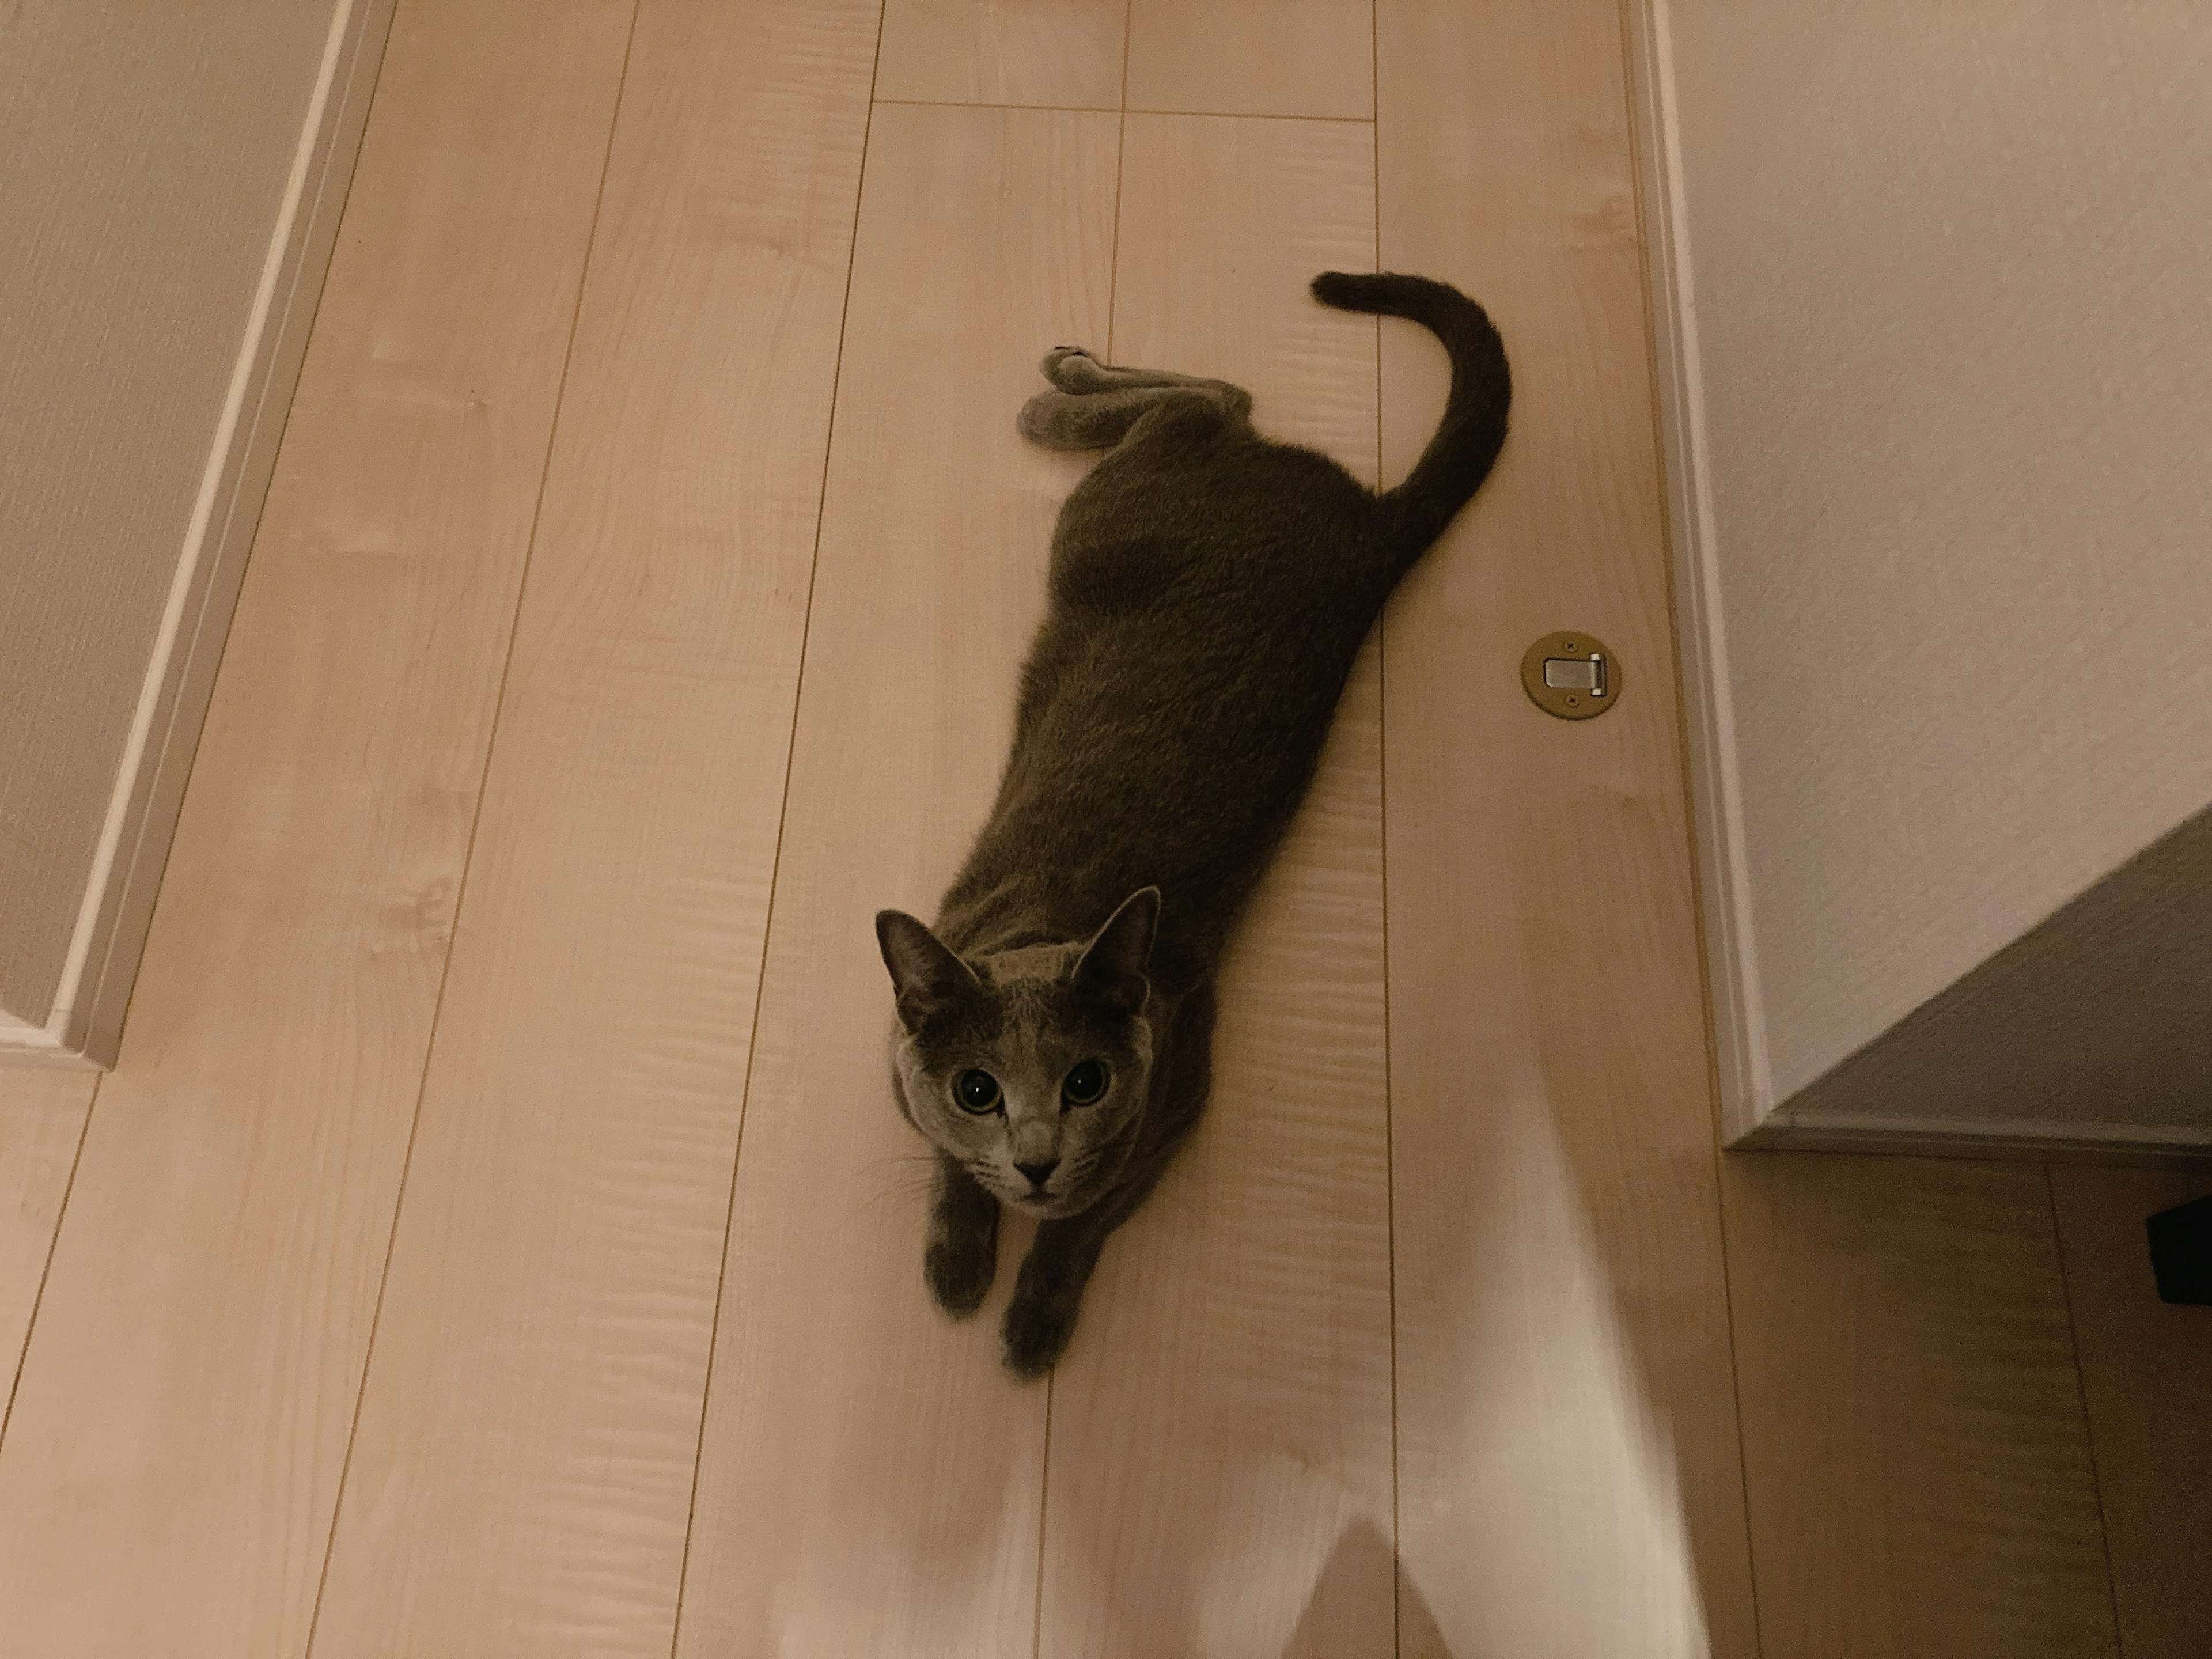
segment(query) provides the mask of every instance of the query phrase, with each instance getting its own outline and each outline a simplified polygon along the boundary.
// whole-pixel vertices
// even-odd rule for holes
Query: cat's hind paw
[[[1045,356],[1041,365],[1042,374],[1058,390],[1073,395],[1088,395],[1111,389],[1116,384],[1108,369],[1084,348],[1063,345],[1055,347]]]

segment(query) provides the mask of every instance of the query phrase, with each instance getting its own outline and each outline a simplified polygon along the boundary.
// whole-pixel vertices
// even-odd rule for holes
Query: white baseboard
[[[98,1069],[94,1062],[82,1054],[62,1048],[46,1027],[33,1025],[0,1010],[0,1073],[25,1066],[45,1066],[85,1070]]]
[[[1707,472],[1695,297],[1681,178],[1667,0],[1627,0],[1632,125],[1642,194],[1668,523],[1684,704],[1685,738],[1723,1142],[1732,1144],[1759,1129],[1775,1106],[1749,898],[1724,626],[1720,601],[1713,510]]]
[[[2069,1127],[2057,1134],[2048,1121],[2030,1119],[1974,1121],[1839,1115],[1802,1116],[1785,1106],[1731,1145],[1731,1151],[1816,1151],[1984,1158],[2016,1158],[2104,1163],[2154,1164],[2212,1162],[2212,1129],[2119,1125]]]
[[[0,1019],[0,1051],[82,1055],[102,1066],[112,1063],[213,681],[301,368],[391,21],[394,0],[336,0],[321,65],[145,678],[52,1012],[43,1025]]]

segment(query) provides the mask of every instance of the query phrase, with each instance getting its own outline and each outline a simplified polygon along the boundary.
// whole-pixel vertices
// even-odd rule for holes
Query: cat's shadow
[[[1396,1652],[1400,1659],[1454,1659],[1428,1606],[1414,1583],[1401,1570],[1390,1543],[1370,1520],[1361,1516],[1340,1536],[1310,1592],[1281,1659],[1341,1659],[1340,1638],[1329,1630],[1330,1611],[1357,1596],[1380,1577],[1387,1574],[1396,1585]]]

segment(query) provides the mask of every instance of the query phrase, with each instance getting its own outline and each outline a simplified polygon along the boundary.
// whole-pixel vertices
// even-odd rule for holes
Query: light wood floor
[[[1522,1659],[1629,1656],[2183,1659],[2212,1650],[2212,1316],[2157,1304],[2142,1258],[2141,1216],[2212,1183],[2203,1175],[1715,1152],[1688,853],[1620,13],[1595,0],[404,0],[116,1072],[0,1073],[0,1650],[13,1659],[564,1655]],[[1045,347],[1067,342],[1252,386],[1262,423],[1386,480],[1403,474],[1441,407],[1442,356],[1425,336],[1313,306],[1312,273],[1377,264],[1450,278],[1492,306],[1516,367],[1515,434],[1486,492],[1401,592],[1355,679],[1319,782],[1230,969],[1211,1120],[1157,1199],[1109,1249],[1069,1360],[1046,1386],[1000,1370],[989,1321],[946,1325],[919,1283],[923,1165],[886,1097],[876,908],[928,908],[981,818],[1001,757],[1054,508],[1086,462],[1025,447],[1012,423]],[[1550,722],[1516,684],[1526,640],[1572,625],[1623,653],[1630,696],[1603,721]]]

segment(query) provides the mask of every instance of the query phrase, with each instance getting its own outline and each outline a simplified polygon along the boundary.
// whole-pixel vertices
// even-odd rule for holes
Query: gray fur
[[[939,1155],[924,1274],[939,1304],[956,1317],[975,1310],[994,1278],[1000,1203],[1041,1218],[1002,1327],[1006,1363],[1022,1376],[1042,1375],[1063,1352],[1103,1242],[1147,1194],[1197,1120],[1208,1092],[1214,970],[1236,921],[1304,794],[1356,653],[1391,588],[1486,477],[1503,441],[1510,388],[1502,347],[1480,308],[1447,286],[1410,276],[1328,275],[1316,280],[1316,296],[1340,308],[1410,317],[1439,334],[1453,359],[1453,387],[1440,429],[1404,485],[1377,497],[1326,456],[1262,438],[1249,423],[1249,394],[1220,381],[1106,366],[1076,348],[1057,348],[1042,363],[1050,385],[1021,411],[1021,430],[1048,447],[1109,449],[1064,505],[1051,548],[1049,609],[1024,668],[1014,741],[991,817],[930,928],[895,910],[878,916],[878,941],[898,999],[894,1081],[902,1112]],[[997,1103],[980,1115],[962,1109],[956,1092],[970,1070],[997,1079]],[[1100,1098],[1079,1104],[1065,1092],[1075,1066],[1095,1060],[1110,1079]]]

